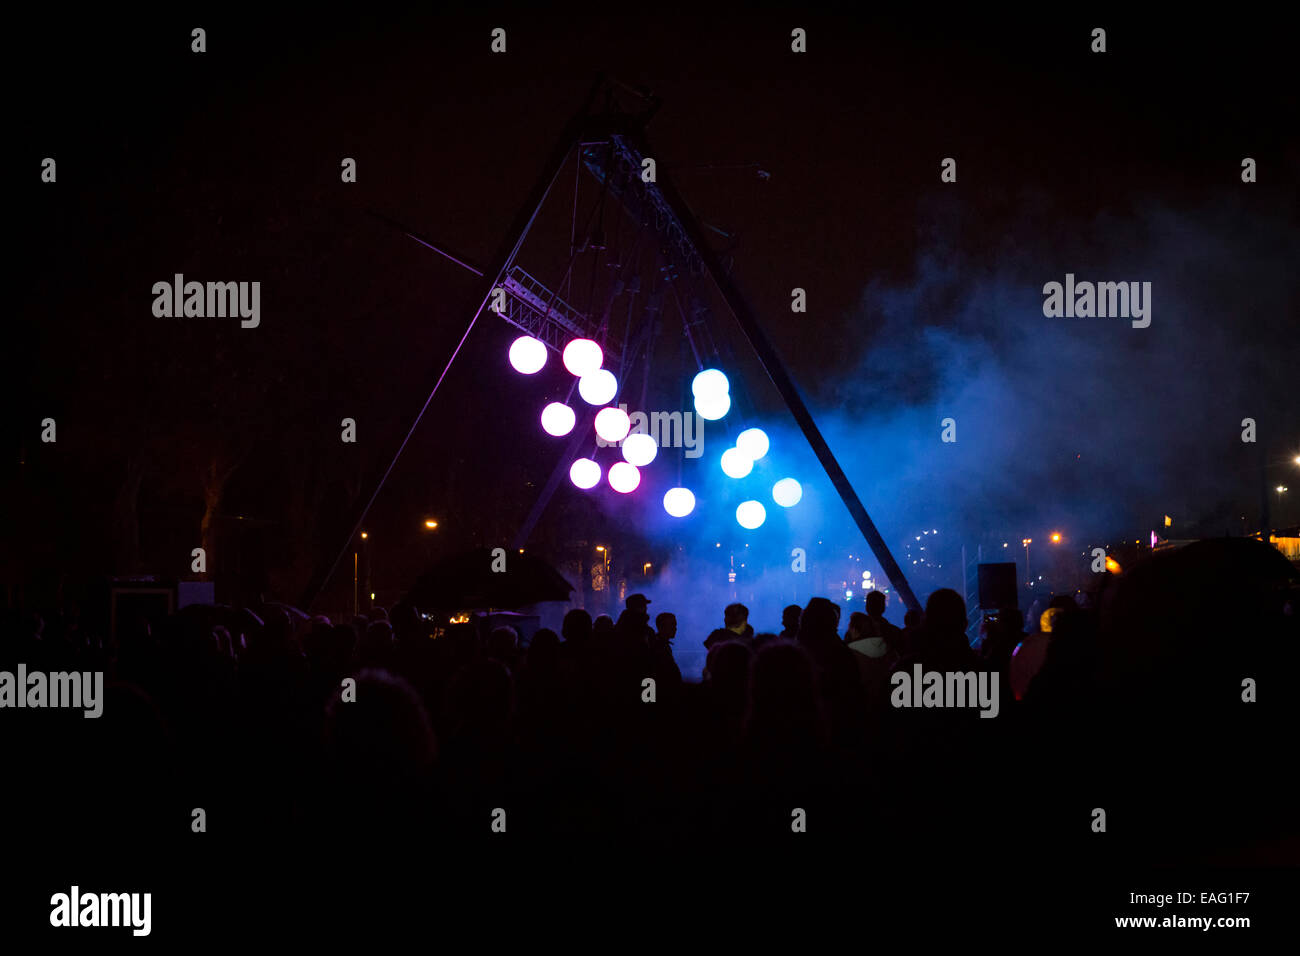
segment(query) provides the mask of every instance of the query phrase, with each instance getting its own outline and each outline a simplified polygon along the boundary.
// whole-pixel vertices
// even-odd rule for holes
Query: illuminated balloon
[[[697,373],[692,382],[692,392],[696,399],[714,397],[729,394],[729,383],[725,374],[717,369],[707,369]]]
[[[568,371],[577,377],[581,378],[601,368],[603,361],[603,353],[599,344],[589,339],[575,339],[567,344],[562,354],[563,363]]]
[[[757,461],[763,458],[769,451],[770,443],[768,436],[762,429],[755,427],[744,430],[737,436],[736,447],[752,460]]]
[[[730,448],[721,455],[721,468],[728,477],[739,479],[746,477],[751,471],[753,467],[753,461],[743,452],[736,448]]]
[[[802,499],[802,489],[800,483],[795,478],[784,478],[775,483],[773,490],[773,500],[780,506],[788,508],[794,506]]]
[[[602,471],[598,463],[588,458],[579,458],[570,467],[570,478],[574,485],[581,489],[586,490],[593,488],[600,480]]]
[[[630,418],[622,409],[614,407],[606,407],[596,414],[595,421],[595,431],[604,441],[612,443],[622,441],[628,434],[630,427]]]
[[[630,463],[636,466],[644,466],[649,464],[657,457],[658,446],[654,438],[647,434],[641,433],[627,435],[622,444],[622,452],[625,459]]]
[[[675,487],[665,493],[663,501],[665,511],[672,517],[684,517],[690,514],[694,509],[696,501],[694,494],[687,487]]]
[[[541,423],[543,428],[548,434],[558,437],[566,435],[574,428],[576,417],[574,410],[565,404],[558,402],[552,402],[543,409],[541,416]]]
[[[744,528],[751,530],[758,528],[764,523],[766,516],[766,511],[763,505],[755,500],[748,500],[739,505],[736,512],[737,521]]]
[[[715,395],[705,396],[695,396],[694,405],[697,415],[706,420],[713,421],[721,419],[730,411],[731,401],[727,392]]]
[[[544,367],[547,357],[547,350],[545,344],[533,337],[525,335],[515,339],[509,350],[509,360],[514,369],[523,374],[534,374]]]
[[[640,480],[639,470],[633,465],[627,462],[617,462],[610,467],[608,474],[608,479],[611,486],[615,491],[625,494],[632,492],[638,487]]]
[[[589,405],[604,405],[611,401],[617,393],[617,382],[615,376],[607,370],[599,369],[580,378],[578,385],[578,389],[581,396]]]

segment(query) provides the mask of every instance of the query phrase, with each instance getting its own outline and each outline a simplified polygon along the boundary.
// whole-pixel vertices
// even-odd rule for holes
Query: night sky
[[[8,358],[18,391],[9,404],[5,577],[38,604],[64,581],[131,572],[186,577],[209,486],[220,484],[218,580],[295,600],[314,568],[347,540],[350,513],[385,468],[476,308],[483,284],[369,214],[383,213],[483,264],[501,244],[554,142],[600,71],[653,90],[664,102],[648,131],[661,165],[701,219],[734,235],[734,274],[891,546],[932,524],[970,541],[1064,525],[1079,545],[1137,536],[1170,511],[1187,537],[1257,530],[1262,489],[1289,480],[1300,496],[1297,314],[1297,105],[1293,50],[1281,29],[1208,17],[1177,23],[1101,14],[956,19],[930,11],[910,22],[827,17],[796,5],[772,14],[673,12],[655,5],[621,15],[472,9],[390,17],[368,12],[238,18],[210,11],[66,21],[63,13],[27,12],[11,27],[9,157],[18,211],[9,276],[20,291]],[[555,445],[537,429],[538,385],[511,374],[503,358],[514,330],[489,315],[481,319],[369,517],[380,585],[399,589],[435,552],[509,542],[556,461]],[[809,488],[808,512],[757,537],[781,563],[792,542],[831,532],[860,549],[860,540],[725,310],[714,307],[714,331],[747,408]],[[544,551],[622,531],[656,555],[703,547],[735,525],[703,519],[686,532],[624,502],[591,508],[565,483],[534,538]],[[1154,324],[1043,317],[1041,286],[1070,272],[1082,279],[1154,282]],[[233,319],[155,319],[150,286],[173,277],[262,282],[262,325],[246,331]],[[519,262],[549,283],[567,258],[568,181]],[[652,373],[666,403],[695,370],[667,329]],[[1275,521],[1300,521],[1296,502],[1274,497]],[[939,443],[940,418],[958,419],[958,443]],[[1242,418],[1258,420],[1259,446],[1240,442]],[[791,288],[807,289],[809,312],[790,314]],[[358,420],[358,443],[339,442],[341,418]],[[508,30],[507,54],[488,52],[494,26]],[[1107,28],[1107,53],[1088,51],[1092,27]],[[807,29],[809,53],[790,52],[792,27]],[[341,158],[357,159],[358,182],[340,183]],[[958,182],[940,183],[942,158],[957,158]],[[207,29],[207,53],[190,52],[192,27]],[[57,184],[40,182],[40,161],[57,159]],[[57,419],[57,444],[39,441],[43,418]],[[1241,183],[1244,156],[1258,161],[1258,183]],[[419,527],[426,515],[441,520],[436,542]],[[341,606],[341,575],[325,606]]]

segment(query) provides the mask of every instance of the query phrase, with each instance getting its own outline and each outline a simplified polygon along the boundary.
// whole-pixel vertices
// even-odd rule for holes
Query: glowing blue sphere
[[[732,448],[725,451],[721,457],[721,468],[728,477],[737,479],[744,478],[752,471],[753,461],[743,452],[737,448]]]
[[[707,369],[697,373],[692,382],[692,392],[695,399],[721,396],[729,393],[729,383],[725,374],[717,369]]]
[[[665,511],[672,517],[684,517],[690,514],[694,509],[696,502],[695,496],[687,487],[675,487],[665,493],[663,501]]]
[[[700,418],[711,421],[722,419],[730,410],[731,402],[729,394],[725,393],[714,395],[696,396],[694,400],[694,407]]]
[[[769,452],[770,444],[768,436],[762,429],[755,427],[743,431],[737,436],[736,447],[754,461],[762,459]]]
[[[739,505],[736,512],[737,521],[742,527],[748,530],[755,530],[764,523],[766,516],[766,511],[761,502],[754,500],[748,500]]]
[[[788,508],[792,507],[800,501],[802,496],[802,489],[800,483],[795,478],[784,478],[775,483],[773,490],[773,499],[777,505]]]

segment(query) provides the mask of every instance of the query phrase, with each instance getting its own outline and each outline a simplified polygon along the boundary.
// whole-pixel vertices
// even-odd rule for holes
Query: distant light
[[[663,504],[666,512],[673,517],[684,517],[690,514],[695,508],[696,500],[692,491],[684,487],[673,487],[666,492],[663,499]]]
[[[1276,491],[1280,494],[1285,492],[1288,490],[1287,486],[1280,485],[1276,487]]]
[[[576,415],[573,409],[561,402],[552,402],[543,409],[541,416],[541,423],[544,430],[552,436],[559,437],[569,434],[572,430],[576,422]]]
[[[1060,543],[1062,536],[1059,532],[1055,532],[1051,534],[1050,538],[1053,543]]]
[[[729,394],[723,393],[719,395],[696,396],[694,402],[696,413],[703,419],[710,421],[721,420],[731,409],[731,400]]]
[[[599,344],[589,339],[576,339],[568,343],[562,353],[563,364],[570,373],[581,378],[601,368],[603,361],[603,353]]]
[[[593,488],[600,480],[602,472],[598,463],[588,458],[579,458],[570,466],[570,478],[574,485],[581,489],[586,490]]]
[[[438,526],[438,521],[430,519],[425,519],[424,526],[428,529],[436,529]]]
[[[618,407],[605,407],[595,417],[595,432],[606,442],[618,442],[627,437],[630,429],[630,419],[627,413]]]
[[[368,538],[368,533],[366,532],[361,532],[360,534],[360,538],[364,540]]]
[[[588,404],[600,406],[606,404],[614,398],[617,392],[617,380],[612,372],[602,369],[597,369],[579,379],[578,389],[581,396]]]
[[[534,337],[525,335],[515,339],[508,350],[509,361],[516,371],[525,374],[535,374],[544,367],[547,357],[547,349],[544,343]]]
[[[721,456],[721,468],[727,476],[737,479],[744,478],[752,471],[753,461],[743,452],[737,448],[729,448]]]
[[[748,500],[740,504],[737,508],[736,515],[738,523],[744,528],[751,530],[758,528],[764,523],[766,516],[766,511],[761,502],[754,500]]]
[[[846,589],[845,594],[845,599],[852,599],[853,595],[853,591],[850,589]]]
[[[735,446],[743,452],[755,462],[761,459],[769,452],[770,444],[768,436],[762,429],[755,427],[744,430],[737,437]]]
[[[615,463],[609,468],[608,477],[609,484],[615,491],[625,494],[632,492],[639,486],[640,474],[637,467],[624,461]]]
[[[644,433],[628,434],[622,443],[622,452],[625,460],[639,468],[648,465],[657,457],[658,445],[654,438]]]
[[[802,496],[802,487],[796,479],[788,477],[780,480],[773,485],[773,499],[779,506],[788,508],[798,504]]]
[[[697,399],[723,396],[729,394],[729,382],[725,374],[721,370],[711,368],[699,372],[692,381],[692,394]]]

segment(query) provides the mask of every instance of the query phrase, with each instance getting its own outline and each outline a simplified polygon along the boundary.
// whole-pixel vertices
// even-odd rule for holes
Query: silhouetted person
[[[784,608],[782,615],[782,629],[779,636],[782,640],[796,641],[798,637],[799,627],[802,609],[799,605],[793,604]]]
[[[748,623],[748,609],[744,604],[734,603],[724,608],[724,627],[714,630],[704,642],[705,649],[711,649],[715,644],[730,640],[740,640],[752,645],[753,629]]]

